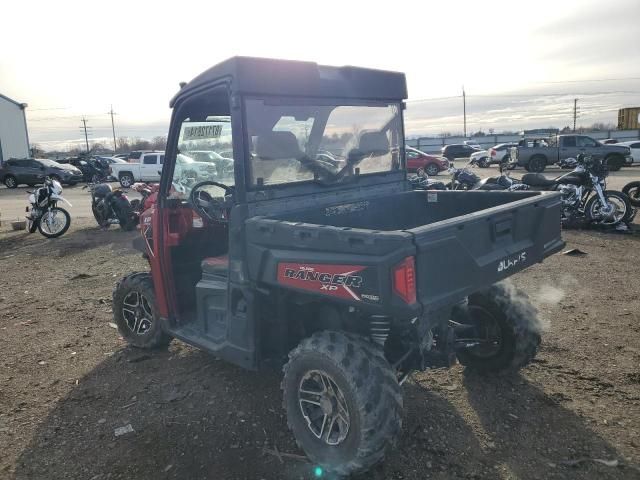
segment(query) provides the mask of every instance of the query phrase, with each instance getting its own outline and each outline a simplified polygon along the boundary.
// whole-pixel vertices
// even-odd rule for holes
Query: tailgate
[[[468,295],[514,274],[560,250],[564,245],[561,235],[561,198],[559,193],[542,192],[538,195],[523,198],[519,192],[510,192],[516,200],[494,207],[411,229],[416,247],[417,293],[419,300],[427,311],[453,304]],[[471,192],[461,192],[456,201],[474,201],[472,196],[463,197]],[[481,192],[480,195],[493,195],[494,192]],[[505,192],[495,192],[504,197]]]

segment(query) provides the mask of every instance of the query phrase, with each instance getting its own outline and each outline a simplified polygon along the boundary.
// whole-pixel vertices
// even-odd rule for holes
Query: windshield
[[[316,181],[323,184],[334,184],[359,175],[387,172],[400,169],[401,122],[399,104],[375,106],[317,105],[286,104],[253,99],[246,102],[248,127],[251,147],[251,184],[258,186],[310,181]]]
[[[214,181],[229,186],[234,186],[234,177],[231,123],[229,116],[208,116],[205,121],[193,121],[187,118],[182,122],[178,146],[178,153],[176,159],[169,198],[187,198],[193,185],[205,181]]]
[[[61,164],[55,161],[48,159],[37,159],[38,162],[45,166],[52,167],[59,167],[63,164]]]

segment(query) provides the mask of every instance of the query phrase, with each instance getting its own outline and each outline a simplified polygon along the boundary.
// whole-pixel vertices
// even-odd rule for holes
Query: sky
[[[491,1],[478,2],[450,0],[445,2],[387,1],[225,1],[153,2],[131,0],[57,1],[6,1],[2,8],[3,24],[0,34],[0,93],[26,104],[30,141],[44,148],[65,148],[84,141],[80,127],[83,114],[91,128],[91,141],[108,141],[111,135],[109,111],[113,104],[117,136],[149,138],[167,133],[170,114],[168,103],[182,81],[188,81],[202,71],[231,56],[240,55],[306,60],[332,65],[354,65],[406,72],[409,91],[405,130],[409,136],[463,132],[461,88],[466,90],[468,132],[571,125],[574,98],[579,98],[579,124],[617,123],[617,108],[640,105],[640,1],[542,0],[535,2]]]

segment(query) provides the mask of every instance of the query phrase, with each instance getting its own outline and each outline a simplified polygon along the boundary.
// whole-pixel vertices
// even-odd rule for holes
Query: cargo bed
[[[471,293],[505,278],[560,250],[564,245],[560,233],[560,194],[545,192],[518,192],[408,191],[344,204],[295,210],[273,216],[256,217],[246,222],[253,242],[249,244],[250,265],[259,265],[258,270],[249,271],[254,280],[271,284],[283,283],[278,274],[278,265],[327,265],[364,266],[366,293],[358,299],[367,308],[395,315],[413,315],[420,311],[431,311],[453,304]],[[415,256],[417,288],[417,304],[408,305],[391,292],[391,273],[394,266],[408,256]],[[326,295],[321,290],[311,294]]]

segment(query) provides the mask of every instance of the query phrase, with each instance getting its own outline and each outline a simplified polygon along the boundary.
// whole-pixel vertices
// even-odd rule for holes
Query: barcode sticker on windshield
[[[222,125],[201,125],[199,126],[186,126],[184,129],[183,140],[209,139],[220,138],[222,130]]]
[[[427,195],[427,199],[428,203],[437,203],[438,201],[438,194],[435,192],[428,192]]]

